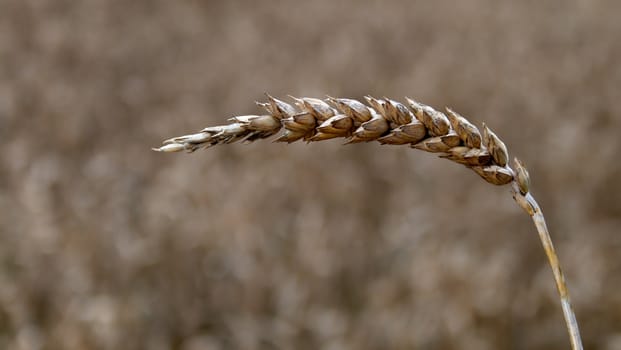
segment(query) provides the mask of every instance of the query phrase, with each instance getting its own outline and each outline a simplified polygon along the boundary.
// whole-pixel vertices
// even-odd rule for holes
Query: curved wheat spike
[[[237,142],[249,142],[270,137],[285,129],[275,141],[291,143],[300,140],[313,142],[336,138],[345,138],[347,143],[353,143],[377,141],[382,144],[397,145],[409,145],[413,148],[437,154],[441,157],[463,165],[472,170],[487,182],[496,185],[512,184],[513,198],[531,217],[536,227],[553,272],[573,350],[582,350],[582,345],[577,322],[570,301],[566,283],[541,210],[534,198],[529,191],[529,177],[526,168],[516,159],[514,163],[515,171],[509,167],[507,148],[498,136],[484,124],[482,136],[474,124],[451,109],[446,107],[446,114],[407,97],[407,105],[384,97],[379,99],[369,96],[365,96],[368,106],[355,99],[329,97],[325,100],[314,98],[293,98],[294,105],[267,95],[268,102],[256,104],[266,109],[267,114],[238,116],[228,119],[232,122],[226,125],[208,127],[197,133],[172,138],[164,141],[162,146],[153,150],[163,152],[194,151],[212,146]]]

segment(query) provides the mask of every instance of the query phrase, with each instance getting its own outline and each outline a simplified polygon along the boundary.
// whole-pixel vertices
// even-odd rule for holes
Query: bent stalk
[[[532,219],[538,232],[543,247],[546,254],[553,273],[561,303],[567,329],[569,334],[572,350],[582,350],[583,348],[578,325],[575,314],[571,305],[569,293],[556,251],[554,247],[541,209],[533,196],[527,191],[524,195],[520,190],[520,186],[517,181],[512,184],[513,196],[518,205],[525,210]]]

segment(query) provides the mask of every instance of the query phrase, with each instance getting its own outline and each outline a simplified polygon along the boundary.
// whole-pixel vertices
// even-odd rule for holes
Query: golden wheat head
[[[299,98],[291,97],[295,103],[291,104],[267,95],[268,102],[257,104],[265,109],[268,114],[237,116],[230,118],[231,124],[208,127],[197,133],[172,138],[164,141],[162,146],[153,150],[164,152],[194,151],[216,145],[237,142],[248,142],[273,136],[284,128],[284,132],[274,141],[289,143],[300,140],[313,142],[337,138],[346,138],[346,144],[375,141],[382,144],[397,145],[409,145],[413,148],[437,154],[441,157],[466,166],[494,185],[505,185],[514,180],[514,173],[507,165],[508,154],[504,143],[484,123],[482,136],[475,125],[449,108],[446,108],[446,114],[407,97],[407,105],[388,98],[379,99],[369,96],[365,96],[368,106],[355,99],[329,97],[325,100],[314,98]]]

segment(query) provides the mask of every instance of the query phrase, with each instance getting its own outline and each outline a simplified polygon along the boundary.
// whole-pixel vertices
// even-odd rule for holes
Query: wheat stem
[[[407,145],[413,148],[437,154],[441,157],[466,166],[490,183],[496,185],[512,184],[514,199],[533,219],[554,274],[573,350],[583,350],[576,319],[572,309],[564,277],[540,208],[529,192],[529,174],[519,159],[514,161],[515,171],[509,167],[507,148],[497,135],[483,123],[483,134],[465,118],[447,107],[446,114],[406,97],[407,105],[387,98],[377,99],[369,96],[365,97],[369,107],[358,100],[330,97],[324,100],[313,98],[293,98],[297,107],[267,95],[268,103],[257,103],[267,111],[268,115],[250,115],[233,117],[230,124],[208,127],[197,133],[172,138],[164,141],[162,146],[153,150],[163,152],[195,151],[199,149],[236,142],[248,142],[269,137],[285,130],[275,141],[289,143],[301,140],[312,142],[345,137],[348,143],[377,141],[382,144]]]
[[[542,210],[532,195],[528,191],[524,194],[520,191],[520,187],[518,183],[514,181],[512,185],[513,196],[518,205],[524,209],[532,219],[538,232],[543,247],[546,254],[553,273],[562,307],[566,326],[569,334],[572,350],[583,350],[578,324],[571,304],[569,294],[564,275],[561,268],[559,260],[551,239]]]

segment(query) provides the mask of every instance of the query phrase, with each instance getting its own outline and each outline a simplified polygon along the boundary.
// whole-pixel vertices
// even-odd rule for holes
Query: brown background
[[[493,187],[462,167],[409,148],[372,145],[341,146],[339,141],[286,145],[267,142],[219,147],[189,155],[150,152],[162,139],[223,122],[230,115],[260,112],[253,104],[266,91],[276,95],[361,97],[367,94],[397,98],[408,95],[439,108],[449,105],[478,124],[486,121],[530,168],[534,192],[544,209],[568,279],[587,349],[621,349],[621,189],[620,185],[621,1],[301,1],[9,0],[0,3],[0,349],[567,349],[569,345],[550,271],[531,222],[512,201],[508,187]]]

